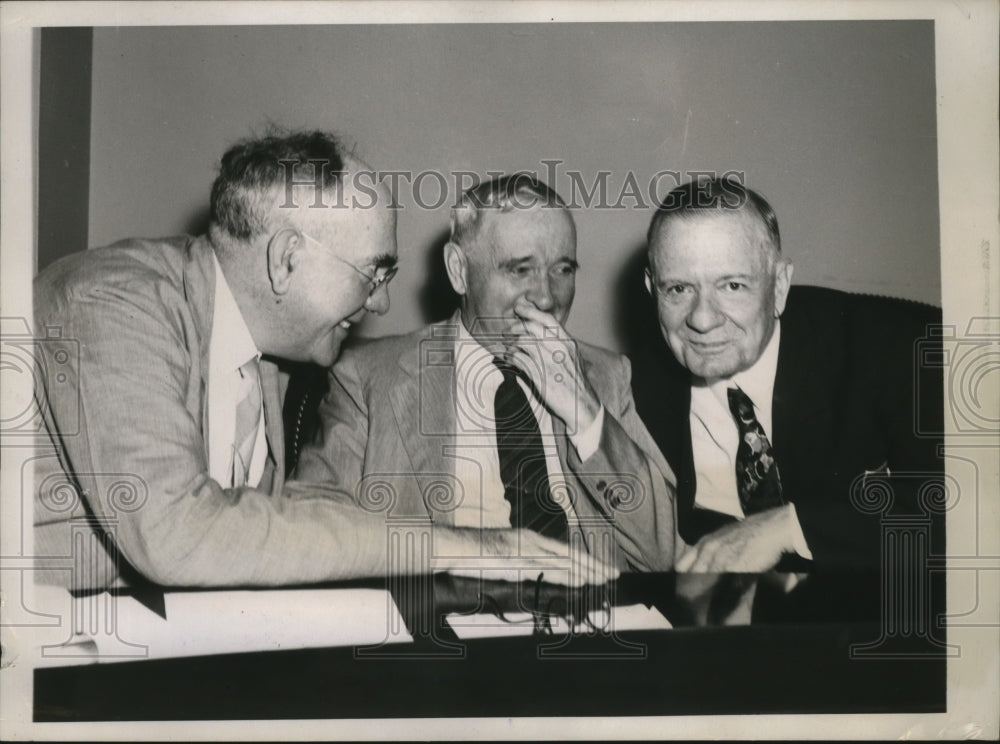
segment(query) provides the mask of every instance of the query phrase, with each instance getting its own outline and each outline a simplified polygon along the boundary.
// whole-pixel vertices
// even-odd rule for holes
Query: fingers
[[[489,581],[502,581],[514,583],[531,580],[538,577],[534,569],[494,568],[471,568],[467,566],[453,567],[445,569],[452,575]]]
[[[602,560],[598,557],[584,550],[579,550],[574,564],[579,568],[578,574],[581,584],[601,584],[619,579],[620,571],[611,561],[611,556],[606,556],[607,560]],[[571,576],[573,572],[571,568]]]
[[[579,558],[570,558],[565,554],[561,556],[535,556],[495,558],[487,562],[472,562],[467,559],[453,558],[436,560],[433,567],[434,571],[446,571],[457,576],[514,582],[537,581],[574,587],[599,584],[616,580],[619,575],[619,570],[585,553]]]
[[[532,303],[523,297],[519,297],[516,301],[513,309],[515,314],[527,321],[532,321],[542,326],[554,329],[563,330],[560,323],[550,313],[540,310]]]
[[[534,365],[537,372],[550,371],[561,373],[573,373],[576,369],[576,350],[572,340],[560,339],[541,339],[542,327],[529,324],[527,334],[520,336],[509,336],[505,341],[505,357],[509,362],[519,357],[520,363]]]
[[[571,338],[562,325],[552,314],[541,310],[521,296],[516,302],[513,309],[515,314],[519,320],[515,320],[511,325],[511,330],[516,334],[521,328],[536,339],[549,341],[558,339],[566,340]]]
[[[507,347],[504,360],[521,371],[526,377],[534,382],[542,396],[546,390],[554,386],[572,383],[577,379],[573,368],[564,364],[558,350],[554,355],[552,349],[542,349],[537,345],[531,344],[525,345],[516,344]],[[561,361],[553,361],[553,356]]]
[[[432,571],[448,571],[461,575],[479,576],[483,571],[509,581],[536,580],[541,573],[546,582],[575,586],[604,583],[618,578],[619,571],[611,562],[611,556],[593,556],[581,547],[575,547],[527,529],[498,529],[462,532],[465,542],[464,552],[433,558]]]
[[[522,297],[517,300],[514,310],[519,319],[513,320],[504,333],[508,354],[514,356],[518,353],[525,354],[518,361],[532,363],[537,366],[536,374],[545,370],[569,371],[576,368],[576,352],[575,343],[558,321],[549,313],[540,310]],[[524,369],[531,375],[531,369]]]
[[[697,546],[689,546],[685,545],[682,549],[680,555],[676,558],[674,567],[676,572],[690,572],[697,559],[698,555]]]
[[[583,549],[541,535],[535,532],[521,529],[519,533],[522,555],[531,555],[546,554],[553,557],[539,562],[539,568],[548,567],[550,572],[545,574],[544,580],[549,582],[577,586],[585,584],[600,584],[617,579],[620,573],[617,567],[610,563],[611,557],[606,555],[607,560],[603,560]]]
[[[675,562],[675,570],[679,572],[699,573],[745,572],[752,573],[770,570],[777,564],[783,554],[782,545],[773,538],[773,531],[758,530],[755,523],[744,522],[718,531],[704,537],[694,546],[684,548]]]
[[[696,573],[707,573],[720,572],[728,570],[723,556],[726,552],[724,542],[715,539],[713,534],[702,538],[695,546],[686,546],[675,562],[675,570],[679,572]]]
[[[503,581],[513,583],[536,581],[563,586],[575,587],[598,584],[613,580],[614,577],[586,580],[579,575],[567,570],[563,567],[557,568],[540,563],[536,565],[528,565],[518,568],[482,568],[456,567],[441,568],[452,575],[489,581]]]
[[[569,337],[553,317],[548,321],[539,321],[532,319],[525,319],[512,325],[510,330],[523,329],[523,334],[537,340],[550,341],[564,341]]]

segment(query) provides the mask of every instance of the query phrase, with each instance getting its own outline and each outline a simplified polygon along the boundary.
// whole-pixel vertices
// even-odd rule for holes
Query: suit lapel
[[[677,479],[678,508],[682,514],[693,508],[696,484],[690,423],[691,389],[691,374],[676,362],[661,338],[645,362],[654,372],[646,374],[643,411],[643,418],[648,428],[674,472]]]
[[[577,520],[570,519],[569,523],[570,529],[576,531],[579,539],[583,540],[591,551],[596,550],[597,546],[589,544],[586,538],[590,530],[586,530],[579,522],[580,515],[579,510],[585,508],[585,497],[581,495],[586,492],[586,485],[583,480],[569,465],[570,444],[568,430],[566,424],[555,415],[551,415],[552,431],[563,476],[570,485],[569,491]],[[578,346],[578,351],[581,369],[585,378],[590,382],[601,401],[605,400],[602,382],[595,373],[595,368],[586,357],[582,346]],[[572,498],[576,494],[581,494],[580,498]],[[610,415],[606,410],[605,415]]]
[[[204,236],[193,240],[188,246],[183,278],[185,293],[197,332],[198,338],[201,414],[201,429],[205,450],[205,458],[208,462],[209,420],[208,391],[208,377],[210,366],[210,353],[211,333],[213,324],[216,276],[211,244]]]
[[[552,429],[559,460],[561,464],[564,474],[569,474],[568,459],[569,452],[568,443],[568,435],[567,428],[563,421],[554,415],[550,417],[552,425]]]
[[[389,398],[405,450],[410,462],[413,474],[423,494],[429,493],[431,482],[454,471],[453,462],[445,457],[445,451],[454,451],[455,412],[454,391],[456,326],[450,323],[433,324],[429,337],[424,337],[415,348],[399,359],[399,380],[390,390]],[[435,510],[424,504],[425,509],[436,517],[446,519],[452,512]]]
[[[676,475],[678,479],[678,499],[682,507],[689,509],[693,508],[694,504],[697,485],[697,478],[694,464],[690,417],[691,395],[690,380],[687,384],[677,389],[674,399],[680,409],[679,413],[668,417],[667,421],[677,421],[676,431],[672,434],[676,442],[675,446],[680,467],[680,471]]]
[[[827,353],[821,334],[815,333],[805,310],[797,307],[782,316],[780,347],[772,400],[773,432],[769,433],[780,463],[780,453],[784,443],[782,439],[789,432],[801,431],[814,425],[818,413],[829,406],[830,395],[820,392],[832,389],[836,381],[830,378],[835,374],[835,366],[823,363]]]

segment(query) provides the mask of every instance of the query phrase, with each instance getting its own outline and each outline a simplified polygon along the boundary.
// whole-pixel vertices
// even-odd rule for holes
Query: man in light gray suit
[[[487,181],[463,194],[452,215],[451,237],[443,252],[450,282],[461,298],[459,311],[450,320],[401,336],[362,342],[347,350],[332,370],[330,391],[321,404],[317,439],[302,450],[295,477],[339,486],[365,504],[378,494],[389,519],[427,518],[437,527],[509,528],[530,527],[623,569],[666,570],[672,566],[674,545],[673,475],[634,410],[630,388],[630,368],[625,357],[572,339],[563,327],[575,295],[576,239],[574,222],[562,199],[546,185],[524,173]]]
[[[285,481],[282,401],[288,379],[277,366],[280,359],[332,365],[352,325],[369,313],[384,313],[389,307],[387,284],[396,270],[395,216],[386,188],[357,180],[370,170],[325,132],[297,132],[244,141],[225,153],[212,193],[208,236],[126,241],[65,257],[42,272],[33,284],[41,382],[39,401],[52,448],[36,460],[35,545],[40,581],[82,588],[104,586],[139,576],[169,586],[275,585],[381,575],[388,569],[385,520],[329,487],[300,487]],[[436,535],[444,547],[503,555],[517,552],[526,540],[544,554],[554,554],[561,546],[534,533],[501,532],[483,546],[476,532],[452,529]],[[395,562],[392,570],[425,570]]]

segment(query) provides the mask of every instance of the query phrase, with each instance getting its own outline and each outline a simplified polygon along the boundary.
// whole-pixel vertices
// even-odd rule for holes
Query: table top
[[[753,623],[740,625],[711,624],[711,617],[681,602],[675,575],[624,575],[614,586],[571,591],[561,587],[493,583],[445,576],[393,580],[387,584],[413,638],[413,643],[229,654],[37,669],[34,678],[34,719],[39,722],[57,721],[435,717],[633,716],[692,714],[916,712],[942,712],[946,703],[946,657],[937,641],[925,633],[889,634],[871,603],[777,602],[768,607],[759,593],[753,606]],[[492,611],[506,612],[510,605],[535,611],[576,606],[624,605],[637,601],[659,609],[674,629],[607,632],[596,627],[587,633],[459,640],[441,618],[448,613],[482,607],[488,594]],[[721,586],[745,586],[747,575],[720,576]],[[414,587],[432,587],[431,606]],[[819,596],[830,599],[829,588],[817,582]],[[808,581],[797,594],[809,597]],[[841,578],[857,587],[858,576]]]

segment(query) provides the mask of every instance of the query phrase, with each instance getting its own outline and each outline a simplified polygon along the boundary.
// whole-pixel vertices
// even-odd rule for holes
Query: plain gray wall
[[[377,170],[442,171],[532,170],[546,177],[545,159],[562,160],[554,186],[570,198],[569,168],[578,171],[588,185],[607,170],[610,202],[615,202],[631,172],[644,190],[656,171],[743,171],[748,185],[764,193],[778,213],[785,249],[796,265],[795,281],[940,303],[933,22],[883,22],[833,22],[102,28],[94,36],[89,240],[95,246],[123,237],[167,235],[201,229],[218,158],[231,142],[272,122],[295,127],[324,128],[343,134]],[[623,348],[622,304],[641,290],[634,259],[643,242],[651,211],[627,197],[623,209],[576,209],[581,268],[570,331],[616,350]],[[409,188],[403,188],[398,230],[402,271],[391,286],[392,308],[387,316],[366,322],[362,333],[375,336],[415,329],[435,313],[422,301],[439,296],[438,250],[447,226],[449,202],[434,211],[417,207]],[[427,179],[424,200],[436,200],[437,183]]]

